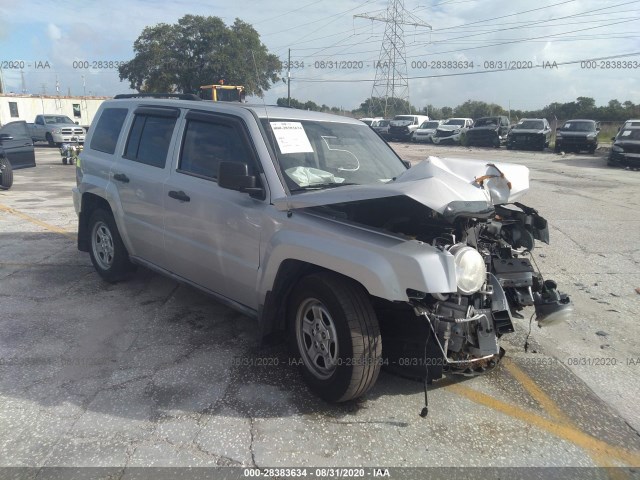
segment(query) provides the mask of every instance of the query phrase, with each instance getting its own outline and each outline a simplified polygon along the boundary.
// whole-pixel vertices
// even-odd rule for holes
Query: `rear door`
[[[159,266],[165,266],[163,251],[163,185],[168,175],[169,169],[167,160],[174,145],[175,127],[181,110],[175,108],[144,106],[136,109],[130,125],[123,153],[111,167],[110,178],[117,191],[116,197],[118,205],[119,227],[123,229],[129,253],[134,256]]]
[[[36,166],[34,149],[31,135],[25,121],[17,121],[6,124],[0,130],[0,144],[13,169],[32,167]]]
[[[177,156],[176,163],[164,187],[165,217],[164,243],[169,270],[194,283],[252,309],[257,309],[256,284],[260,258],[259,253],[261,231],[266,202],[252,197],[245,193],[220,188],[217,183],[218,164],[223,161],[247,163],[250,174],[258,176],[257,156],[243,122],[238,117],[191,110],[186,116],[180,147],[176,148]]]

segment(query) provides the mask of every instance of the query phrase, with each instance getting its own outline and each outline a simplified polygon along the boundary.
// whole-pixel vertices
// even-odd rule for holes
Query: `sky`
[[[112,95],[131,92],[127,81],[121,82],[113,63],[133,59],[133,43],[145,27],[163,23],[173,23],[186,14],[219,16],[228,25],[238,18],[253,25],[270,52],[286,62],[289,49],[295,67],[291,71],[291,97],[352,110],[371,95],[381,50],[392,45],[384,41],[388,0],[264,0],[244,3],[200,0],[112,0],[108,2],[69,0],[0,0],[0,69],[6,92],[56,95]],[[537,3],[526,0],[404,0],[404,20],[409,24],[402,25],[411,105],[421,108],[427,105],[455,107],[470,98],[521,110],[537,109],[554,102],[570,102],[581,96],[594,98],[597,105],[606,105],[610,99],[640,103],[640,0],[541,0]],[[272,104],[288,94],[286,85],[280,81],[265,93],[265,103]],[[363,15],[380,19],[373,20],[354,15]]]

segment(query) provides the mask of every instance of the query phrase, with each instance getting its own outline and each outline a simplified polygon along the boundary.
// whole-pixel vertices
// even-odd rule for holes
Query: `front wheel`
[[[126,248],[123,243],[113,217],[111,213],[103,210],[97,210],[92,213],[89,221],[90,247],[89,251],[91,260],[94,267],[100,276],[107,281],[113,283],[123,279],[132,268]]]
[[[360,397],[374,385],[379,375],[382,358],[382,345],[378,321],[367,292],[360,284],[338,274],[324,272],[304,277],[292,294],[288,309],[292,348],[299,356],[302,372],[306,382],[314,393],[329,402],[343,402]]]
[[[4,190],[8,190],[12,186],[13,182],[13,176],[12,167],[10,163],[6,158],[2,157],[0,160],[0,189]]]
[[[47,142],[49,146],[53,147],[57,145],[54,141],[52,136],[51,133],[46,133],[45,137]]]

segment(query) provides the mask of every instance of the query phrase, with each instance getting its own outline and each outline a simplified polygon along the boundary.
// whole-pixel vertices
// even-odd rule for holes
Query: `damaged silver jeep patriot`
[[[79,217],[78,248],[89,253],[96,271],[109,283],[124,279],[136,263],[203,290],[224,303],[258,320],[262,336],[287,336],[310,389],[327,401],[342,402],[361,396],[373,386],[383,365],[432,381],[449,372],[471,375],[495,366],[502,354],[498,338],[515,330],[511,319],[525,306],[535,306],[539,323],[555,321],[572,308],[569,299],[532,267],[528,255],[537,239],[548,243],[547,222],[535,210],[514,201],[528,190],[528,169],[524,166],[459,159],[428,158],[410,169],[368,126],[354,119],[288,108],[207,102],[190,95],[133,94],[105,101],[95,116],[77,170],[77,187],[73,189],[74,206]]]

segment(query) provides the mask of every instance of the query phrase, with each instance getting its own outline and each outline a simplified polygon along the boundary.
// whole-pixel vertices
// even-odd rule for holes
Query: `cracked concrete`
[[[374,389],[362,400],[338,406],[328,405],[309,393],[283,345],[258,347],[256,322],[226,308],[205,295],[141,268],[127,281],[114,285],[106,284],[93,272],[88,255],[78,252],[72,240],[4,213],[0,215],[0,246],[4,255],[0,263],[0,432],[0,466],[106,466],[114,478],[136,478],[135,467],[268,466],[451,466],[470,465],[514,466],[535,465],[588,466],[597,464],[585,448],[524,421],[470,401],[447,388],[448,382],[435,382],[429,393],[430,411],[428,419],[418,417],[423,401],[422,385],[383,372]],[[537,353],[522,353],[527,324],[521,321],[505,344],[509,354],[559,405],[581,430],[619,449],[640,450],[637,415],[625,411],[590,383],[587,387],[562,365],[529,368],[532,361],[553,360],[547,353],[555,347],[544,331],[534,331],[532,344]],[[74,170],[60,166],[53,151],[39,148],[37,169],[16,171],[15,187],[0,194],[0,204],[7,204],[52,225],[71,226],[71,201],[50,206],[45,202],[17,203],[21,199],[37,195],[43,177],[58,178],[55,188],[70,189]],[[568,270],[559,276],[583,285],[601,301],[611,284],[601,280],[605,274],[620,279],[622,274],[638,278],[625,259],[638,254],[637,248],[620,248],[613,254],[593,251],[595,243],[581,242],[568,222],[570,240],[557,231],[561,251],[576,241],[590,253],[588,268],[599,271],[597,282],[584,281],[591,274],[550,247],[542,249],[545,256],[537,258],[544,272],[562,264]],[[466,387],[547,419],[549,413],[502,367],[487,375],[461,382]],[[637,336],[625,338],[622,327],[595,322],[587,331],[610,331],[616,351],[637,351]],[[638,300],[621,294],[594,308],[635,312]],[[602,310],[592,310],[566,327],[574,332]],[[633,386],[614,383],[615,377],[601,379],[625,397]],[[60,472],[32,470],[26,477],[59,478]],[[637,367],[624,366],[618,373],[637,377]],[[270,365],[255,365],[255,358],[271,358]],[[558,208],[558,221],[571,210],[565,206]],[[598,371],[605,377],[617,370],[609,368]],[[562,344],[559,355],[566,355],[569,344]],[[596,373],[593,369],[583,376],[588,380]],[[536,205],[546,215],[545,205]]]

